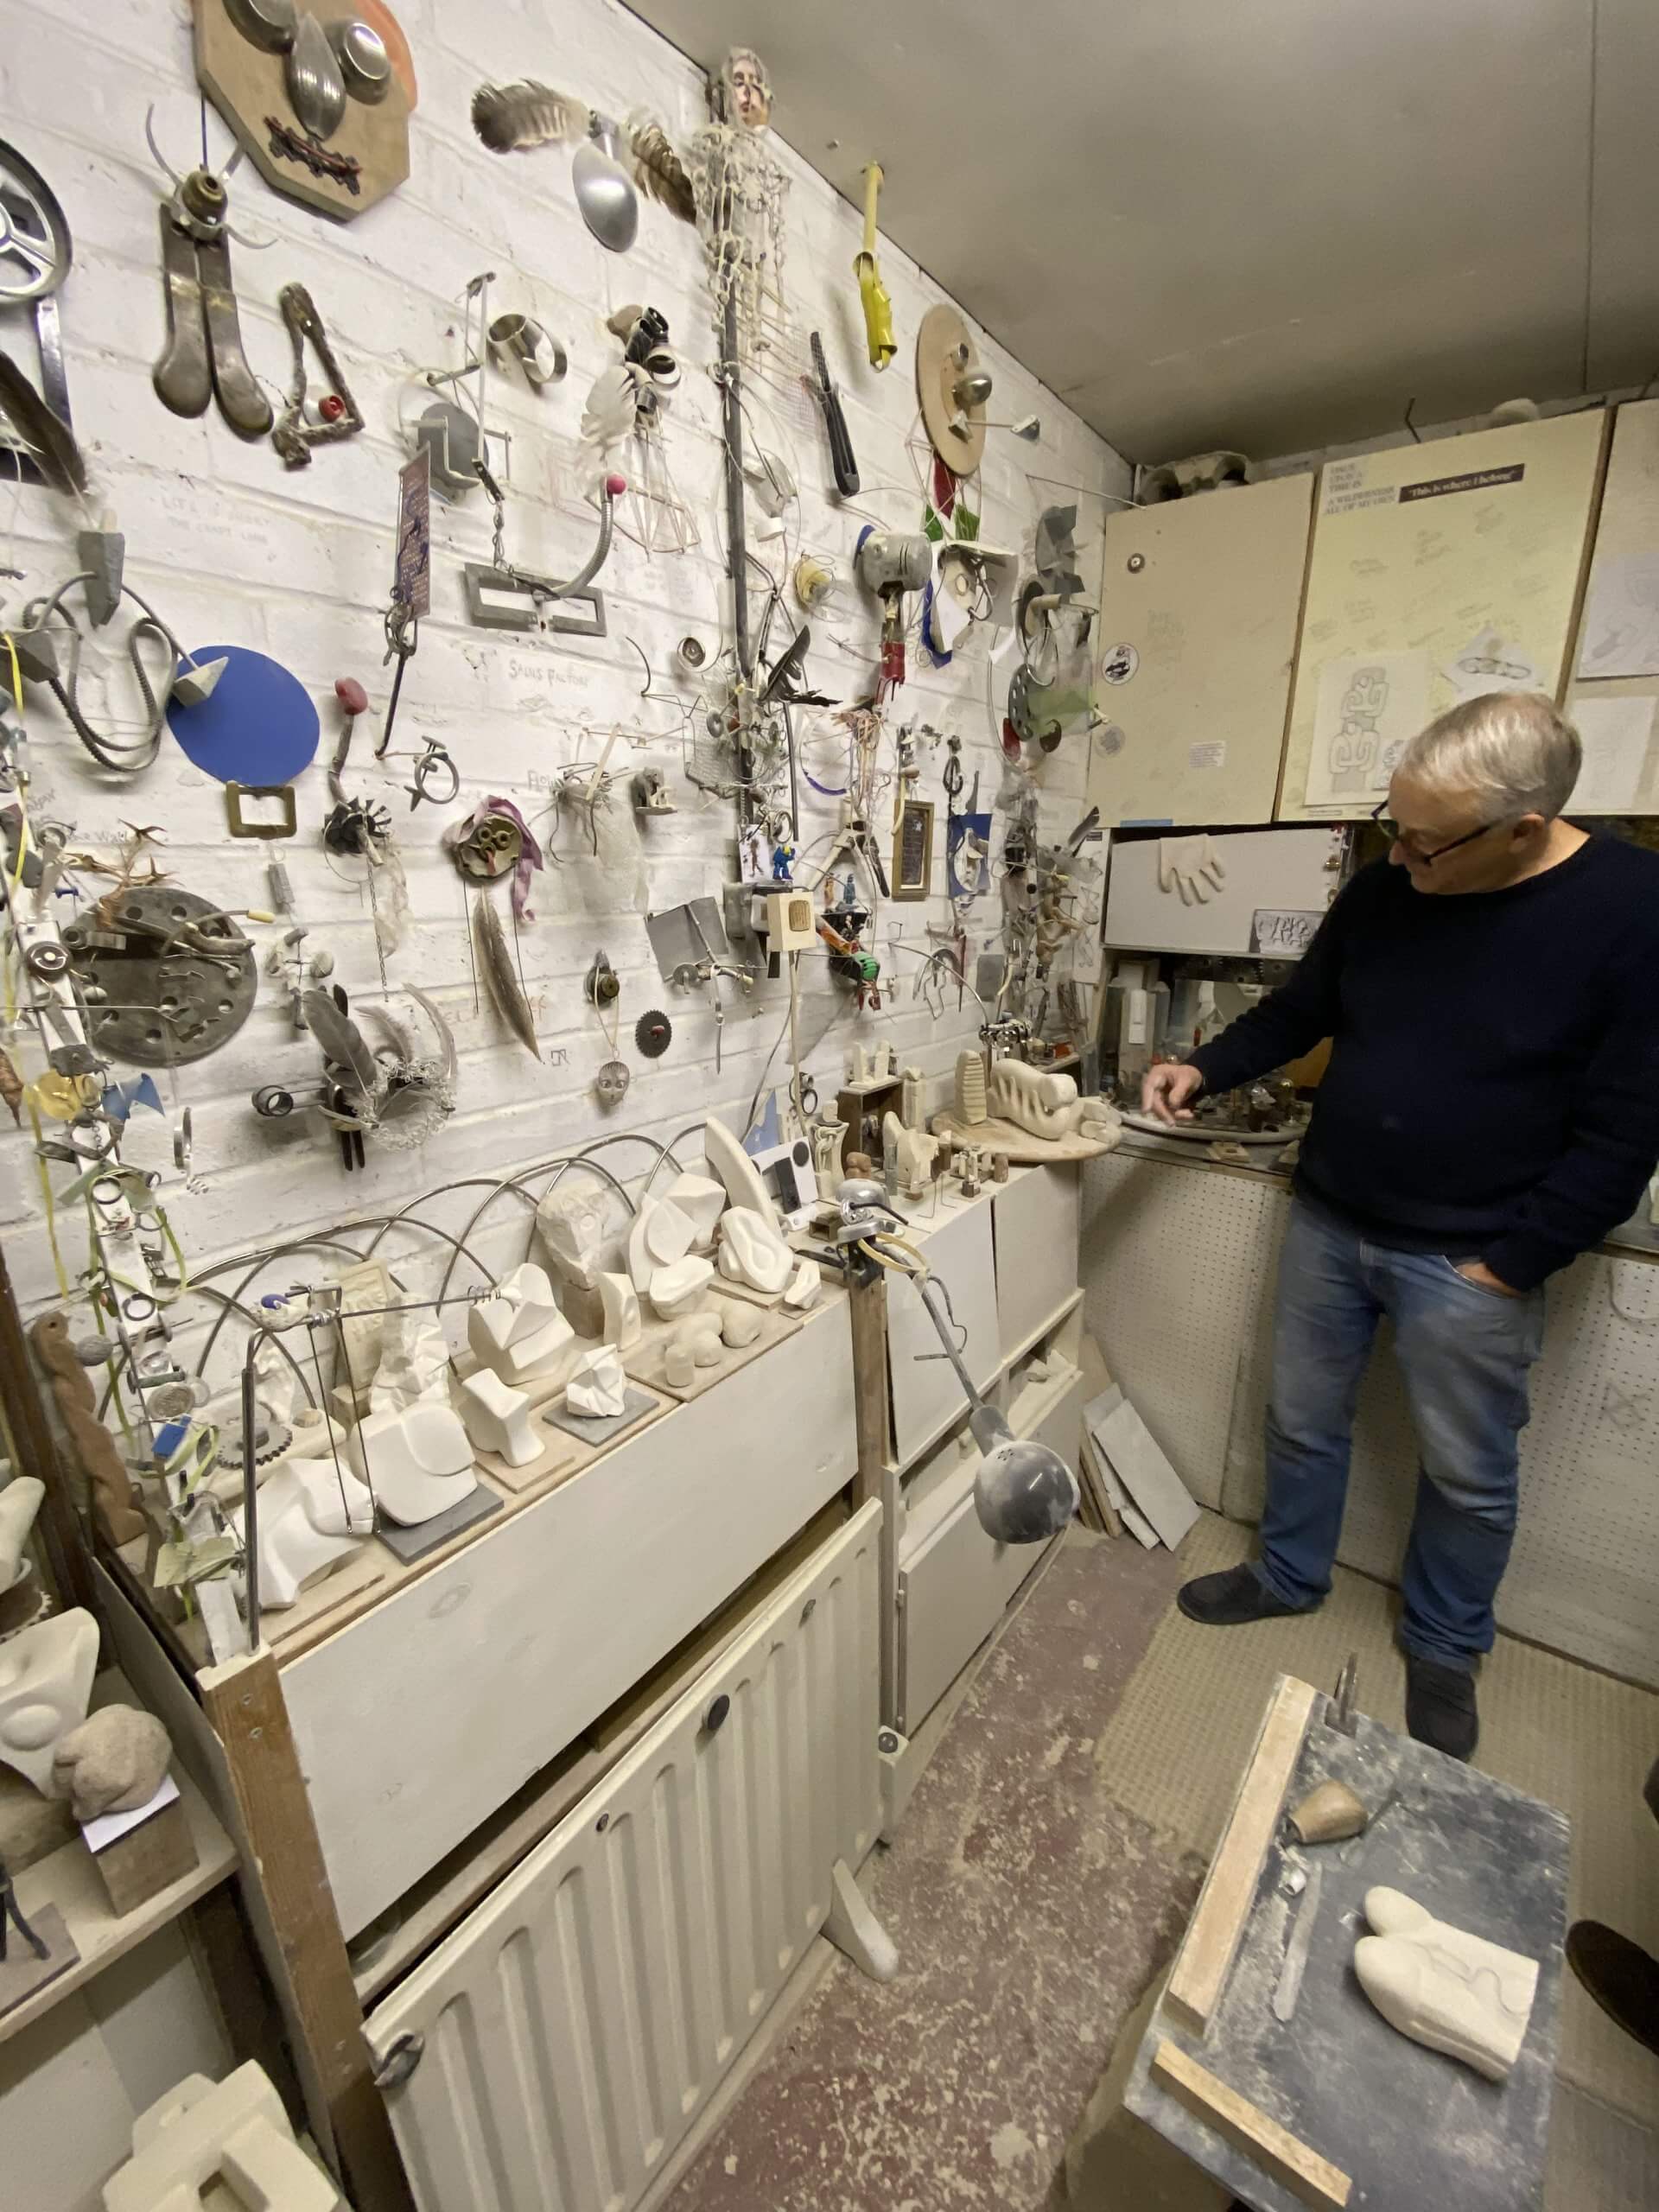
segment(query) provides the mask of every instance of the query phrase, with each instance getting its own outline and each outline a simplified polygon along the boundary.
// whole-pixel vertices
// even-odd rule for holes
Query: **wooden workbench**
[[[1327,1726],[1324,1697],[1282,1677],[1190,1930],[1128,2076],[1124,2107],[1258,2212],[1295,2212],[1344,2198],[1319,2193],[1320,2162],[1351,2183],[1344,2202],[1365,2211],[1522,2212],[1541,2204],[1551,2091],[1558,2044],[1569,1827],[1561,1813],[1360,1715],[1352,1738]],[[1538,1988],[1519,2063],[1502,2086],[1396,2032],[1370,2004],[1351,1969],[1367,1891],[1377,1885],[1401,1889],[1441,1918],[1539,1961]],[[1285,2132],[1307,2153],[1313,2181],[1278,2178],[1163,2086],[1154,2060],[1170,2044]],[[1373,1827],[1350,1843],[1304,1848],[1283,1842],[1281,1811],[1325,1778],[1345,1780],[1375,1813],[1395,1792]],[[1299,1998],[1287,2022],[1273,2010],[1287,1947],[1306,1897],[1287,1895],[1287,1875],[1319,1866],[1319,1895]]]

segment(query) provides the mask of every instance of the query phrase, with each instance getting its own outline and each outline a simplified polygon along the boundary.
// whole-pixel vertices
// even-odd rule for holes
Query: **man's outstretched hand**
[[[1198,1069],[1191,1065],[1168,1062],[1154,1065],[1142,1080],[1141,1110],[1172,1126],[1194,1118],[1187,1103],[1201,1089],[1202,1078]]]

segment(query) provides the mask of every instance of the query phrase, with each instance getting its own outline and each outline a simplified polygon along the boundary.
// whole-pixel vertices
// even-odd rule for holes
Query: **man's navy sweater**
[[[1405,871],[1381,861],[1363,868],[1337,898],[1290,980],[1191,1057],[1210,1092],[1246,1083],[1332,1037],[1332,1052],[1302,1145],[1297,1185],[1379,1242],[1481,1259],[1506,1285],[1525,1291],[1601,1239],[1636,1209],[1659,1155],[1659,855],[1596,835],[1566,861],[1503,891],[1453,895],[1418,893]]]

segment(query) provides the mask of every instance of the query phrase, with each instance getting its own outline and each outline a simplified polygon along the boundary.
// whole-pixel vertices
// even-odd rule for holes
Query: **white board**
[[[889,1357],[893,1414],[898,1465],[906,1467],[950,1421],[966,1411],[964,1397],[919,1294],[908,1279],[894,1273],[888,1283]],[[984,1198],[946,1217],[920,1237],[914,1224],[906,1235],[919,1245],[936,1278],[945,1286],[963,1341],[963,1358],[977,1389],[988,1390],[1001,1367],[990,1203]]]
[[[1324,912],[1338,887],[1347,833],[1338,825],[1220,831],[1211,840],[1225,872],[1221,884],[1204,903],[1185,904],[1174,887],[1166,891],[1160,884],[1160,838],[1115,838],[1111,845],[1104,941],[1109,947],[1153,951],[1247,955],[1254,951],[1253,925],[1257,912]]]

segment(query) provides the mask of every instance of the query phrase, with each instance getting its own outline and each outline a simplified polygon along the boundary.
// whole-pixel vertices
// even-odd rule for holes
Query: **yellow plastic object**
[[[873,162],[865,170],[866,188],[862,246],[854,263],[854,272],[859,283],[866,325],[868,357],[873,368],[884,371],[897,352],[891,300],[881,281],[875,252],[877,229],[877,206],[883,174],[880,164]]]

